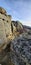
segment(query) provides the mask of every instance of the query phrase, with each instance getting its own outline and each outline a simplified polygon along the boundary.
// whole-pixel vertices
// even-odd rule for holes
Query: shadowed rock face
[[[23,33],[23,25],[18,21],[12,21],[12,30],[14,34],[19,33],[18,35],[22,33]]]

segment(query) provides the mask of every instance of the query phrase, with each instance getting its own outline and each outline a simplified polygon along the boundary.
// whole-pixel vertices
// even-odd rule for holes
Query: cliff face
[[[21,24],[21,26],[20,25],[19,22],[17,22],[15,23],[15,21],[13,22],[13,21],[11,21],[11,15],[7,15],[7,12],[5,11],[5,9],[2,8],[2,7],[0,7],[0,47],[1,49],[4,49],[4,47],[9,43],[10,40],[13,40],[18,35],[19,35],[19,28],[21,30],[23,27],[21,27],[23,25]],[[21,28],[21,29],[20,28]],[[3,47],[3,48],[2,48]]]
[[[3,46],[4,47],[8,42],[8,36],[10,35],[11,31],[10,30],[11,20],[11,16],[7,15],[5,10],[4,9],[0,7],[0,46],[1,50]]]
[[[12,19],[11,15],[8,15],[6,11],[5,12],[5,8],[4,10],[1,6],[0,9],[0,64],[5,65],[31,65],[31,28],[30,27],[24,26],[18,21],[12,21]]]

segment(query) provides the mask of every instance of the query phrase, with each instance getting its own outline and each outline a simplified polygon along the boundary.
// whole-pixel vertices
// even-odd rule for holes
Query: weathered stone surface
[[[10,29],[11,19],[7,14],[6,16],[0,13],[0,19],[2,19],[4,23],[5,28],[4,26],[5,30],[6,35],[9,35],[10,33]]]
[[[6,14],[4,13],[6,13],[4,9],[0,8],[0,50],[4,49],[9,42],[9,37],[7,36],[9,36],[11,32],[10,28],[11,29],[10,25],[11,27],[11,16]],[[2,9],[2,10],[1,11],[1,9]]]
[[[0,51],[1,49],[2,44],[4,46],[7,42],[7,40],[5,32],[4,24],[2,19],[0,19]]]
[[[11,15],[7,15],[5,10],[4,9],[0,7],[0,64],[5,65],[31,65],[31,28],[24,27],[19,21],[11,21]]]
[[[22,24],[18,21],[12,21],[12,32],[13,32],[15,36],[20,35],[22,32],[23,34],[23,28]]]
[[[22,31],[23,28],[21,23],[21,27],[20,25],[19,22],[17,22],[13,21],[15,22],[11,21],[11,15],[4,14],[7,12],[1,7],[0,8],[0,18],[2,21],[3,24],[4,22],[4,27],[5,33],[7,40],[8,43],[9,41],[14,39],[15,37],[19,35],[19,34],[20,27]],[[3,35],[4,37],[4,34]]]

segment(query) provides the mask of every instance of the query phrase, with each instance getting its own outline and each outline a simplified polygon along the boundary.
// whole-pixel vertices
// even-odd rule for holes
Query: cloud
[[[22,24],[28,26],[30,26],[31,28],[31,21],[21,21]]]

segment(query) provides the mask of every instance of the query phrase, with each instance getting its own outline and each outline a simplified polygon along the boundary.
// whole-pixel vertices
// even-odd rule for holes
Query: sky
[[[31,26],[31,0],[0,0],[0,7],[3,7],[7,12],[7,13],[11,15],[13,20],[20,20],[18,21],[22,22],[22,24],[29,26]]]

